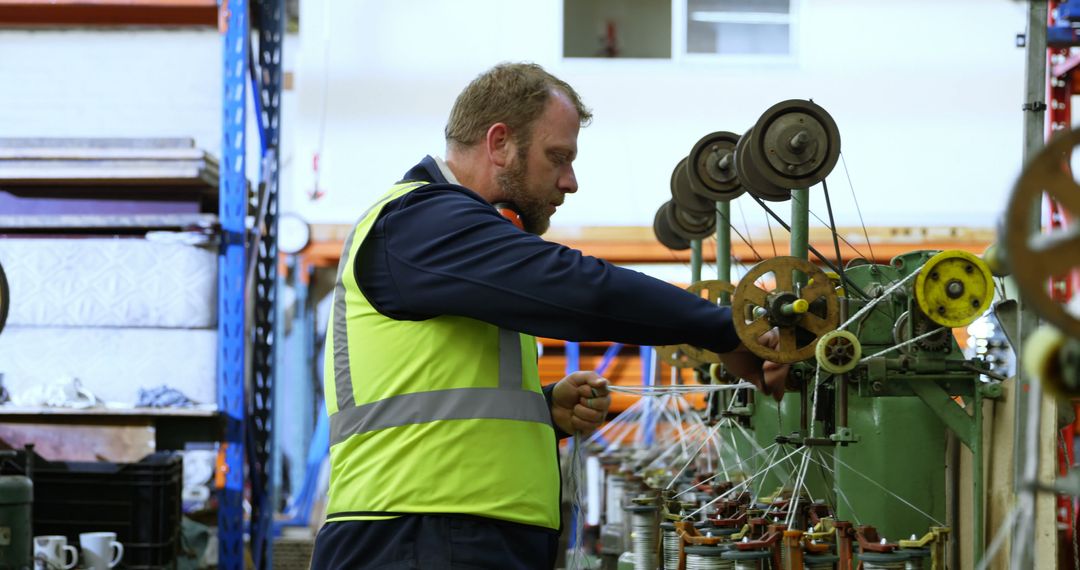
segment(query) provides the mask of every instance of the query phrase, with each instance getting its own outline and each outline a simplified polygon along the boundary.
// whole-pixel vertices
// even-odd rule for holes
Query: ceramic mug
[[[84,567],[90,570],[107,570],[116,566],[122,558],[124,552],[123,545],[116,541],[116,533],[110,532],[89,532],[79,534]]]
[[[40,570],[67,569],[73,568],[78,563],[78,552],[76,548],[68,545],[66,536],[60,535],[43,535],[33,537],[33,548],[35,568]],[[71,562],[64,562],[67,557],[66,553],[70,553]]]

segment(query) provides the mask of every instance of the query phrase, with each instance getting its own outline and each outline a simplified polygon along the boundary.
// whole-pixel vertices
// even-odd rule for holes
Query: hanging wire
[[[868,233],[853,186],[843,153],[840,153],[840,158],[857,211],[867,244],[867,245],[870,250],[872,260],[874,257],[871,240],[869,238]]]
[[[745,238],[729,221],[729,225],[751,250],[758,259],[759,261],[763,261],[764,259],[752,245],[752,240],[749,239],[750,233],[749,228],[744,211],[740,202],[736,202],[744,225],[744,229],[747,233]]]
[[[846,245],[854,251],[861,257],[873,261],[872,255],[871,257],[866,256],[863,252],[856,247],[842,235],[836,235]],[[808,209],[809,214],[815,218],[819,222],[823,225],[829,225],[823,219],[812,210]]]
[[[783,227],[790,232],[791,227],[757,196],[750,196]],[[841,270],[835,266],[813,246],[808,243],[808,250],[818,258],[820,262],[827,266],[840,276]],[[849,280],[843,282],[845,287],[850,291],[855,293],[864,299],[870,299],[870,297],[855,284]]]
[[[767,227],[773,252],[775,257],[779,256],[777,250],[773,232],[770,219],[766,213],[765,218]]]
[[[858,471],[845,462],[834,455],[833,460],[845,467],[854,474],[858,475],[891,496],[925,517],[939,526],[945,526],[942,522],[917,507],[913,504],[877,482],[872,478]]]
[[[823,178],[822,183],[829,219],[829,225],[832,234],[836,257],[837,265],[839,272],[839,276],[842,283],[847,282],[846,276],[844,272],[844,265],[839,245],[837,229],[831,205],[831,201],[826,180]]]

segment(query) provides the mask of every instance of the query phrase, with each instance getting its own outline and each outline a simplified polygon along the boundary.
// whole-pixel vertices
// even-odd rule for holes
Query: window
[[[792,0],[563,0],[563,56],[567,58],[649,58],[672,59],[711,57],[754,60],[784,58],[792,55],[793,21]]]
[[[686,31],[685,54],[710,54],[744,56],[762,55],[769,56],[785,56],[791,54],[791,23],[790,0],[686,0]]]

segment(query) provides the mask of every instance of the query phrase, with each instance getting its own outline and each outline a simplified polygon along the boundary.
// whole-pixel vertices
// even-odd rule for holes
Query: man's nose
[[[565,193],[575,193],[578,189],[578,185],[575,173],[572,167],[569,167],[564,175],[559,178],[559,189]]]

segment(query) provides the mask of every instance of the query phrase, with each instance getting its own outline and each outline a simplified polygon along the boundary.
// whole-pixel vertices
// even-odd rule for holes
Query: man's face
[[[498,176],[499,188],[521,213],[525,231],[541,236],[550,227],[550,218],[565,199],[565,194],[576,192],[578,187],[572,165],[577,153],[577,138],[580,125],[580,118],[574,106],[563,93],[556,91],[533,126],[530,139],[525,147],[515,145],[516,151],[505,169]]]

